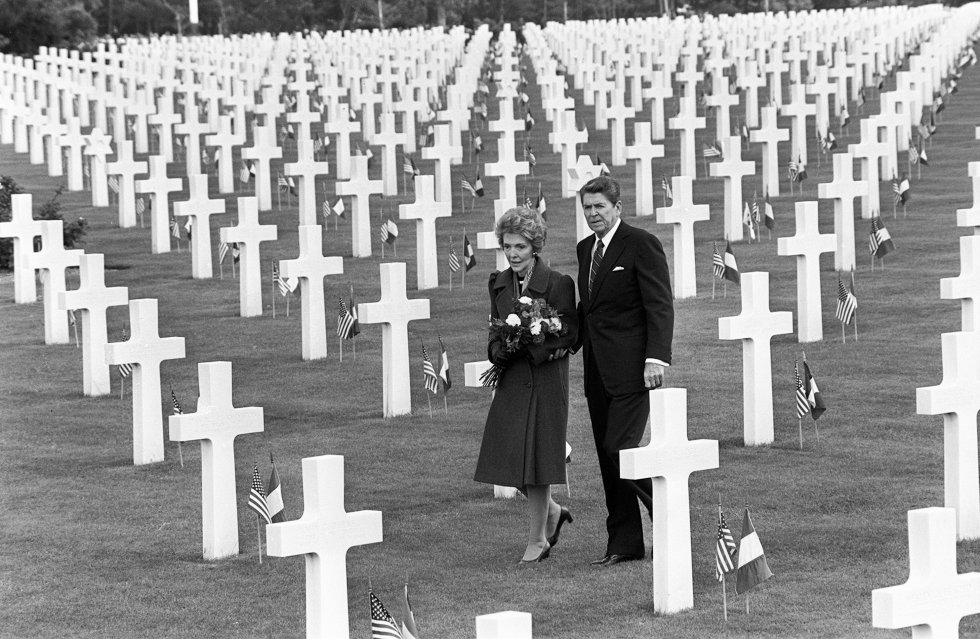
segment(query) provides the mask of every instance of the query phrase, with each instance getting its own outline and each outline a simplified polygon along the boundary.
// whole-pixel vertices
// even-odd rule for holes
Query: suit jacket
[[[611,396],[645,391],[643,371],[646,358],[655,358],[670,364],[673,327],[673,312],[672,295],[666,258],[660,241],[645,230],[630,226],[621,221],[597,271],[590,297],[588,283],[595,240],[594,233],[577,244],[580,323],[579,327],[585,359],[594,358],[602,384]],[[588,393],[597,380],[590,379],[588,364],[585,368],[585,392]]]

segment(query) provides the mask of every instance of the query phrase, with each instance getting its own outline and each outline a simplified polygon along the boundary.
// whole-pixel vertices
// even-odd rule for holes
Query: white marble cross
[[[813,79],[805,88],[807,94],[816,96],[815,124],[818,137],[826,138],[829,128],[830,115],[829,104],[829,96],[836,91],[835,85],[829,82],[827,66],[818,65],[814,71],[809,72]]]
[[[719,468],[718,441],[705,439],[690,441],[687,437],[687,389],[673,388],[649,391],[650,411],[648,423],[652,434],[648,446],[620,451],[621,478],[628,479],[652,478],[652,554],[654,611],[658,614],[670,614],[691,608],[694,604],[691,547],[689,480],[691,472]]]
[[[167,162],[164,155],[149,156],[149,178],[135,181],[135,193],[151,195],[149,205],[151,221],[151,250],[153,254],[169,253],[171,249],[171,236],[169,226],[169,218],[170,209],[169,194],[182,190],[183,180],[179,178],[168,178],[167,173]]]
[[[688,176],[675,176],[671,179],[673,198],[669,207],[656,209],[656,220],[658,224],[673,224],[673,250],[674,256],[673,279],[673,292],[675,299],[691,298],[697,296],[694,237],[694,226],[696,222],[710,220],[710,207],[705,204],[696,205],[693,201],[693,179]]]
[[[775,335],[791,333],[793,328],[792,312],[773,312],[769,310],[769,272],[751,272],[741,274],[742,311],[739,316],[719,318],[719,338],[725,340],[741,340],[743,347],[743,382],[744,442],[746,446],[756,446],[772,443],[774,439],[772,393],[772,370],[770,340]]]
[[[980,269],[980,236],[960,236],[960,275],[952,278],[944,278],[940,280],[941,299],[961,299],[961,331],[980,331]]]
[[[532,639],[532,614],[514,611],[505,611],[496,613],[478,616],[476,618],[476,639]]]
[[[225,199],[210,199],[208,191],[208,175],[188,175],[189,189],[189,197],[187,201],[175,202],[173,206],[175,217],[188,217],[192,219],[192,235],[190,240],[192,261],[192,274],[194,279],[210,279],[213,275],[210,220],[211,216],[226,213]]]
[[[346,512],[344,504],[344,457],[339,455],[325,455],[302,459],[304,512],[301,518],[293,521],[270,524],[266,526],[268,556],[278,557],[305,555],[306,571],[306,636],[310,639],[334,639],[350,636],[349,624],[346,555],[351,547],[383,542],[382,515],[381,511],[368,511]]]
[[[256,126],[253,130],[253,146],[243,148],[241,152],[242,159],[253,161],[255,168],[255,193],[260,211],[267,211],[272,209],[272,183],[271,160],[283,158],[282,149],[277,145],[276,132],[274,126]]]
[[[300,282],[300,296],[302,301],[301,326],[303,360],[321,359],[327,356],[326,310],[323,283],[325,276],[343,274],[343,259],[338,256],[324,257],[322,245],[322,227],[318,225],[300,225],[298,229],[299,237],[299,258],[280,261],[281,277],[286,278],[298,278]]]
[[[351,213],[352,253],[353,257],[368,257],[372,255],[370,209],[370,194],[383,194],[383,180],[373,180],[369,179],[368,159],[364,156],[355,156],[350,159],[350,181],[336,181],[335,188],[337,195],[351,196]]]
[[[325,176],[329,174],[329,164],[326,160],[320,161],[315,159],[313,150],[312,141],[308,138],[299,138],[297,148],[297,162],[284,164],[284,175],[297,177],[299,183],[297,193],[299,225],[317,225],[316,176]]]
[[[957,574],[956,541],[954,532],[955,514],[952,509],[934,507],[908,511],[909,560],[909,577],[905,584],[872,590],[872,627],[894,629],[912,627],[912,639],[956,639],[960,636],[959,627],[962,617],[980,614],[980,572]]]
[[[818,195],[820,199],[834,199],[834,226],[837,243],[835,254],[835,271],[852,271],[856,268],[853,201],[855,197],[865,197],[868,191],[868,183],[863,180],[853,180],[853,155],[848,152],[833,154],[834,179],[830,183],[818,183]]]
[[[791,101],[780,108],[780,114],[791,118],[791,138],[792,160],[806,162],[808,149],[806,120],[808,116],[815,116],[817,108],[815,104],[811,104],[806,101],[806,87],[801,84],[792,84],[790,91]]]
[[[738,79],[740,84],[745,90],[745,97],[746,97],[744,110],[745,116],[745,125],[752,130],[759,126],[759,112],[758,89],[762,88],[766,86],[765,78],[760,74],[758,64],[755,59],[750,58],[746,61],[744,73],[741,73]]]
[[[680,174],[693,178],[697,177],[696,168],[697,154],[695,134],[696,130],[705,128],[706,118],[697,116],[694,99],[689,97],[683,97],[679,99],[680,110],[678,115],[669,119],[668,129],[679,131],[680,143]]]
[[[336,136],[336,171],[338,180],[350,180],[351,155],[350,134],[361,132],[361,125],[359,121],[350,119],[350,111],[347,103],[339,103],[330,110],[330,118],[324,125],[324,132]]]
[[[92,194],[92,206],[99,207],[106,207],[109,203],[108,189],[106,175],[106,157],[112,154],[111,136],[102,133],[99,128],[95,128],[87,135],[87,144],[83,152],[84,155],[90,158],[90,186]]]
[[[720,162],[714,162],[709,165],[709,174],[713,177],[722,177],[724,193],[724,236],[727,241],[739,241],[743,239],[744,229],[742,214],[742,179],[746,176],[755,176],[755,162],[741,159],[741,140],[739,136],[730,136],[720,140],[723,158]]]
[[[196,91],[192,88],[187,88],[183,93],[185,97],[183,122],[174,127],[176,134],[185,136],[185,155],[186,171],[188,176],[199,174],[201,170],[201,136],[212,132],[207,122],[201,122],[199,118],[199,111],[196,99]]]
[[[496,132],[502,134],[498,140],[504,140],[504,145],[512,151],[509,154],[501,157],[512,157],[517,133],[525,130],[525,124],[524,120],[514,117],[513,106],[513,99],[509,97],[498,99],[498,120],[491,120],[488,124],[488,129],[492,132]]]
[[[462,145],[452,139],[450,125],[446,123],[439,123],[434,126],[434,143],[430,146],[423,148],[421,154],[423,159],[435,161],[435,182],[436,200],[440,202],[447,202],[451,204],[453,186],[451,174],[451,164],[460,164],[463,160],[463,150]]]
[[[849,145],[848,149],[853,156],[860,160],[860,168],[861,178],[868,186],[867,194],[862,197],[862,219],[870,219],[880,213],[879,192],[879,159],[885,157],[887,153],[887,144],[878,140],[878,131],[875,121],[876,116],[871,116],[860,121],[861,143]]]
[[[650,99],[650,121],[653,140],[661,140],[666,137],[665,130],[664,106],[667,99],[673,97],[673,89],[668,79],[670,75],[665,69],[655,69],[648,73],[652,85],[642,89],[643,99]]]
[[[569,190],[566,195],[575,199],[576,213],[576,243],[592,232],[586,222],[579,192],[587,182],[601,174],[601,166],[593,164],[592,159],[587,155],[580,155],[575,166],[569,169]]]
[[[234,408],[232,392],[232,362],[217,361],[198,363],[199,395],[196,412],[169,416],[169,437],[171,441],[183,442],[201,440],[203,558],[209,561],[235,555],[239,552],[234,440],[239,435],[264,432],[264,416],[262,407]]]
[[[119,176],[118,207],[118,224],[120,228],[130,228],[135,227],[137,222],[135,200],[135,176],[147,172],[147,162],[135,160],[133,154],[133,144],[131,140],[121,139],[117,144],[117,160],[106,165],[106,173],[110,176]]]
[[[942,334],[943,381],[939,386],[916,388],[917,413],[924,415],[943,415],[944,441],[944,506],[955,509],[957,540],[980,539],[980,469],[978,465],[977,414],[980,409],[980,368],[976,365],[980,355],[980,332],[955,332]]]
[[[59,294],[66,291],[66,269],[79,266],[83,251],[79,249],[65,250],[63,242],[63,220],[58,220],[42,221],[41,242],[41,250],[28,255],[28,269],[32,274],[36,270],[41,271],[43,290],[44,320],[44,334],[45,344],[69,344],[69,329],[66,311],[58,306]]]
[[[173,126],[182,122],[182,116],[176,113],[173,108],[172,92],[165,91],[158,101],[157,112],[147,116],[147,123],[158,128],[158,153],[166,158],[167,162],[174,161],[173,141],[174,135]]]
[[[154,299],[129,300],[129,323],[131,335],[127,341],[106,344],[105,360],[108,365],[132,364],[133,436],[133,465],[154,463],[164,459],[163,423],[161,409],[161,391],[160,366],[162,361],[185,358],[185,341],[183,337],[160,338],[158,326],[158,301]]]
[[[34,238],[40,236],[44,226],[42,220],[33,220],[32,194],[27,193],[11,194],[11,220],[0,223],[0,237],[13,239],[14,293],[15,304],[34,303],[37,299],[34,270],[29,265],[30,254],[34,253]]]
[[[246,140],[246,133],[234,133],[232,115],[220,115],[218,131],[205,136],[206,146],[217,147],[218,151],[217,157],[221,159],[217,160],[218,192],[223,194],[235,192],[235,164],[233,160],[233,151],[235,147],[243,145]]]
[[[712,75],[712,93],[706,97],[705,102],[710,108],[716,111],[715,121],[716,125],[715,139],[720,140],[731,136],[730,110],[732,106],[737,106],[739,102],[739,95],[730,93],[728,78],[722,74],[722,69],[718,68]]]
[[[980,161],[968,162],[968,174],[971,178],[973,198],[971,208],[965,208],[957,209],[957,226],[962,227],[974,227],[974,233],[980,236]]]
[[[408,342],[408,323],[414,320],[429,319],[429,299],[408,300],[406,293],[406,264],[402,262],[380,264],[381,300],[373,303],[361,303],[357,305],[360,324],[383,324],[382,337],[383,365],[383,414],[387,418],[411,413],[411,397],[410,364]]]
[[[836,247],[836,233],[820,234],[819,227],[818,202],[814,201],[796,202],[795,218],[796,222],[796,234],[791,237],[785,237],[777,239],[777,254],[781,256],[796,256],[797,286],[797,327],[798,341],[802,343],[822,340],[822,299],[820,281],[820,254],[828,252],[834,252]]]
[[[611,161],[614,166],[622,166],[626,164],[627,157],[625,136],[626,132],[626,120],[632,118],[636,115],[636,109],[632,106],[626,106],[624,92],[613,88],[611,92],[611,104],[605,111],[605,119],[610,123],[611,145]],[[647,141],[653,140],[648,136]]]
[[[240,252],[240,317],[260,316],[263,312],[261,263],[260,256],[260,242],[275,241],[279,235],[275,224],[259,224],[257,199],[253,197],[238,197],[238,225],[219,229],[220,241],[229,244],[236,243]]]
[[[404,134],[396,131],[394,113],[386,113],[381,116],[380,132],[375,135],[373,142],[382,146],[381,160],[382,170],[382,179],[385,197],[392,197],[398,195],[398,177],[400,170],[397,160],[397,147],[404,144]]]
[[[653,159],[664,157],[664,145],[652,143],[651,132],[651,126],[649,122],[634,122],[634,144],[625,147],[625,158],[635,160],[636,190],[635,212],[637,216],[646,216],[655,214],[653,167]],[[612,131],[616,132],[615,124]]]
[[[762,187],[764,194],[775,197],[780,194],[778,147],[779,142],[789,141],[790,135],[789,129],[779,129],[777,123],[777,108],[773,106],[762,107],[761,114],[762,124],[760,129],[750,131],[750,142],[755,143],[762,143],[762,149],[761,157],[762,163]]]
[[[587,129],[578,130],[576,120],[576,111],[569,109],[559,113],[555,122],[555,131],[549,133],[549,142],[553,147],[560,146],[561,158],[561,169],[562,193],[567,194],[571,188],[570,184],[569,171],[572,167],[577,157],[576,145],[585,144],[588,140],[588,133]]]
[[[499,187],[499,200],[505,202],[508,209],[517,203],[518,194],[516,177],[529,174],[530,166],[528,161],[515,161],[514,156],[514,149],[512,143],[509,144],[506,137],[502,136],[497,139],[497,162],[485,163],[485,175],[489,177],[496,177],[500,178]]]
[[[415,189],[415,199],[413,203],[399,205],[399,218],[403,220],[416,220],[416,244],[417,290],[424,290],[439,287],[439,266],[438,243],[436,231],[436,223],[439,218],[449,218],[452,214],[452,200],[439,201],[435,199],[434,177],[429,175],[419,175],[414,177]]]
[[[79,289],[58,293],[58,306],[63,310],[81,311],[76,316],[82,327],[83,341],[82,345],[83,367],[83,393],[87,396],[97,396],[110,394],[110,368],[105,362],[105,346],[107,342],[107,331],[106,312],[109,307],[126,305],[128,301],[128,287],[106,287],[104,281],[104,254],[84,254],[79,257],[80,283]]]
[[[67,190],[72,191],[83,191],[84,178],[82,166],[82,151],[86,143],[86,137],[81,133],[79,120],[73,117],[69,119],[67,132],[60,136],[58,143],[59,149],[64,148],[68,149],[67,178]]]

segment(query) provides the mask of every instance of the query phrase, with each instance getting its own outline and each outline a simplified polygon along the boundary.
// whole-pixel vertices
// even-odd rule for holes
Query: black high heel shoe
[[[537,557],[528,560],[522,559],[519,561],[518,566],[523,566],[527,564],[538,563],[546,559],[550,556],[551,545],[549,544],[541,551]]]
[[[560,516],[553,534],[547,538],[549,545],[553,547],[557,544],[562,526],[566,522],[573,523],[573,518],[569,510],[564,507],[560,507]]]

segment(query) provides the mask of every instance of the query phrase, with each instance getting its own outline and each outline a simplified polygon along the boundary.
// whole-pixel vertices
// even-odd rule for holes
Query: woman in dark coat
[[[517,298],[543,299],[558,312],[566,331],[561,335],[547,335],[543,343],[524,346],[515,352],[508,351],[501,339],[491,338],[488,344],[489,360],[503,369],[488,415],[475,477],[476,481],[519,488],[529,498],[529,543],[521,563],[537,562],[548,557],[563,524],[572,521],[571,513],[551,499],[551,484],[566,483],[565,455],[568,406],[568,356],[554,357],[557,350],[571,347],[578,337],[573,278],[551,270],[538,256],[546,240],[546,226],[540,214],[523,207],[506,211],[496,225],[496,236],[510,263],[510,268],[491,275],[489,285],[492,318],[505,318],[512,313]]]

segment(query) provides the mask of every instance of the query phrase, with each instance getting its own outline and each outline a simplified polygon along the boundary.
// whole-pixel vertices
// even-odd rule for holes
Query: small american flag
[[[349,310],[347,305],[343,299],[339,298],[338,316],[337,325],[337,334],[340,339],[350,339],[354,336],[353,331],[355,320]]]
[[[468,192],[471,196],[475,198],[477,194],[475,189],[471,183],[464,177],[461,180],[461,185],[464,190]]]
[[[795,369],[795,378],[796,390],[795,394],[796,400],[796,410],[798,418],[801,418],[808,413],[810,409],[805,388],[802,380],[800,376],[798,362],[796,362]]]
[[[248,507],[255,512],[257,516],[268,524],[272,523],[264,488],[260,474],[257,465],[253,465],[253,469],[252,480],[248,500]]]
[[[285,177],[280,173],[277,179],[277,184],[278,188],[281,192],[289,190],[289,185]]]
[[[667,199],[669,199],[672,204],[673,199],[673,195],[671,185],[664,174],[662,176],[661,185]]]
[[[370,596],[371,612],[372,639],[401,639],[402,636],[394,619],[386,609],[382,602],[374,595],[373,591],[369,591]]]
[[[889,232],[880,221],[880,216],[872,217],[871,224],[871,230],[869,236],[869,251],[873,256],[881,258],[888,253],[894,250],[894,244],[891,239]]]
[[[118,366],[120,375],[123,378],[127,378],[132,373],[133,369],[133,365],[129,363],[125,363]]]
[[[455,273],[459,271],[461,267],[460,261],[452,243],[450,243],[449,250],[449,267],[451,272]]]
[[[171,390],[172,410],[174,415],[181,415],[182,411],[181,407],[177,399],[174,391],[171,386]]]
[[[171,216],[170,223],[171,235],[179,240],[181,237],[180,228],[175,218]]]
[[[225,242],[221,242],[219,246],[219,250],[218,255],[219,264],[223,263],[224,260],[228,253],[229,249],[229,245]]]
[[[724,517],[723,513],[719,513],[718,536],[716,547],[716,580],[723,581],[724,575],[732,572],[735,568],[733,560],[736,551],[736,547],[733,536]]]
[[[439,378],[429,357],[423,343],[422,348],[422,357],[424,384],[426,389],[435,395],[438,392]]]
[[[393,245],[398,236],[398,232],[397,225],[389,218],[380,226],[380,235],[382,241]]]
[[[251,178],[252,172],[251,165],[243,161],[242,166],[239,173],[239,178],[241,183],[245,184],[249,182]]]
[[[146,204],[144,198],[138,197],[135,204],[136,210],[136,214],[142,216],[145,212],[146,208]]]
[[[725,264],[721,255],[717,247],[717,243],[713,243],[713,253],[712,260],[714,276],[719,279],[724,279],[725,273]]]
[[[111,190],[115,193],[119,194],[120,186],[118,177],[114,176],[110,176],[108,179],[108,185]]]
[[[838,278],[838,301],[836,309],[836,317],[844,324],[849,324],[854,313],[858,306],[856,298],[852,292],[846,288],[839,276]]]

